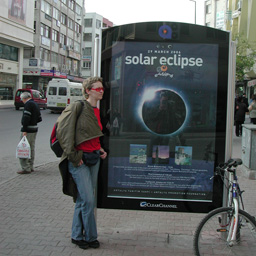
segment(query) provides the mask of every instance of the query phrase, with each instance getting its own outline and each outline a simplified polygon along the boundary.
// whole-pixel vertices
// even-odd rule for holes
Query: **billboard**
[[[109,152],[108,159],[104,161],[101,167],[99,179],[98,207],[128,209],[206,212],[222,204],[222,182],[217,179],[212,179],[214,168],[219,161],[224,161],[225,156],[226,110],[226,101],[221,100],[227,96],[227,85],[228,67],[224,65],[228,60],[229,37],[222,35],[221,40],[209,40],[208,28],[190,24],[151,22],[126,25],[112,28],[103,32],[101,67],[106,92],[101,105],[101,111],[105,137],[104,143]],[[200,33],[200,38],[194,35]]]

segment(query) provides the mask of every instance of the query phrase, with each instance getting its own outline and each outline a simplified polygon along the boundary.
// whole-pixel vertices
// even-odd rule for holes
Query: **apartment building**
[[[205,3],[205,25],[209,27],[212,27],[217,29],[226,30],[226,22],[229,18],[230,20],[230,14],[228,11],[228,0],[207,0]]]
[[[15,92],[18,88],[22,88],[23,68],[23,51],[24,47],[33,47],[34,19],[34,0],[1,0],[0,17],[0,105],[2,101],[13,100]]]
[[[86,13],[84,17],[83,35],[82,50],[81,73],[82,77],[86,78],[94,75],[98,75],[99,72],[98,67],[99,63],[97,63],[98,55],[101,51],[100,50],[101,37],[102,29],[106,28],[111,27],[113,26],[113,22],[112,22],[100,15],[96,13]]]
[[[66,78],[72,81],[82,82],[80,70],[82,34],[82,25],[84,13],[84,0],[34,0],[34,11],[35,17],[33,22],[34,34],[34,47],[25,47],[24,50],[23,77],[23,88],[34,88],[45,93],[48,82],[53,78]]]
[[[232,12],[232,21],[229,28],[234,35],[238,34],[248,40],[251,47],[256,51],[256,31],[255,27],[256,23],[256,0],[229,0],[229,8]],[[251,95],[256,93],[256,58],[255,63],[253,67],[250,71],[246,73],[246,77],[243,82],[241,90],[247,93],[247,97],[250,98]]]
[[[231,31],[232,35],[239,35],[245,38],[249,43],[253,49],[256,49],[256,31],[255,27],[256,21],[256,0],[207,0],[205,3],[205,14],[206,26],[214,27],[215,28],[224,30]],[[249,99],[251,94],[256,93],[256,64],[251,68],[253,69],[246,73],[246,77],[244,81],[240,81],[237,85],[237,91],[246,92]]]

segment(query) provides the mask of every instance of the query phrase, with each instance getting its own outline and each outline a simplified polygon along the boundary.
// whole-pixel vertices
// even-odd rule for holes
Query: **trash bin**
[[[250,124],[245,124],[243,125],[242,144],[242,160],[244,165],[248,168],[254,170],[256,170],[256,125]]]

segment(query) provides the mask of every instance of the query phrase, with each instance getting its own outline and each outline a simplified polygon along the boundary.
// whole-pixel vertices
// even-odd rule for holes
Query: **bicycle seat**
[[[235,166],[233,167],[235,167],[242,164],[242,160],[239,158],[236,158],[228,160],[228,162],[227,163],[229,167]]]

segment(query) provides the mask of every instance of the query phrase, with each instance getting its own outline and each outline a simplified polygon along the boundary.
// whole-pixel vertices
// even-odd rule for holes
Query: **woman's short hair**
[[[83,94],[86,99],[88,99],[89,95],[86,92],[87,88],[89,91],[93,86],[93,84],[97,82],[101,82],[102,84],[103,79],[101,77],[95,76],[96,77],[91,77],[86,79],[86,80],[83,81]]]
[[[24,92],[20,95],[20,99],[22,99],[20,100],[27,99],[31,98],[31,94],[28,92]]]

